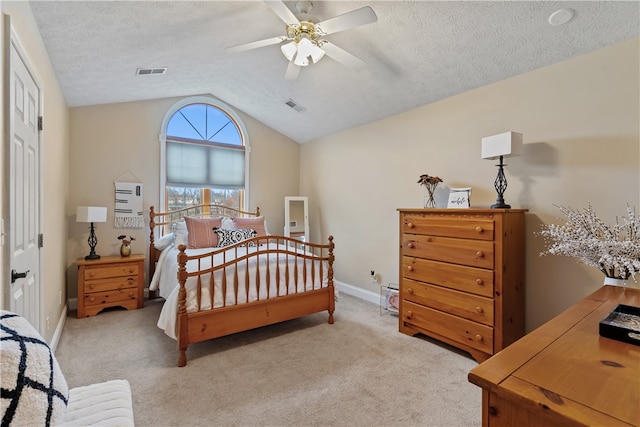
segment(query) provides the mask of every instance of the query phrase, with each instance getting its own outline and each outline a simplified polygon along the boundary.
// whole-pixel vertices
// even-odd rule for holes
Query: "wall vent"
[[[166,73],[167,69],[168,68],[165,67],[161,68],[138,68],[136,72],[136,75],[162,75]]]
[[[306,111],[306,108],[300,105],[293,100],[291,99],[289,99],[285,101],[285,103],[286,105],[294,109],[295,111],[300,112]]]

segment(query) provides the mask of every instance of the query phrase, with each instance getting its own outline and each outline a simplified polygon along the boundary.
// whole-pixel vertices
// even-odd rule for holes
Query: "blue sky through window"
[[[242,145],[242,141],[240,133],[235,124],[228,115],[214,106],[206,104],[190,104],[177,111],[171,118],[167,126],[167,136],[171,136],[191,139],[225,143],[229,144]]]

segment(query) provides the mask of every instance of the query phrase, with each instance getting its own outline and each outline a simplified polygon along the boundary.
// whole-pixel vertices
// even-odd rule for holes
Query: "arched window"
[[[239,116],[229,107],[216,99],[207,97],[190,97],[175,104],[169,109],[163,121],[160,137],[161,147],[161,205],[167,210],[173,210],[197,204],[219,204],[244,209],[248,198],[248,189],[249,151],[246,130]]]

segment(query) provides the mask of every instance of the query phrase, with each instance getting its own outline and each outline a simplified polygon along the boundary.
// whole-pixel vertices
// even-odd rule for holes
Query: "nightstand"
[[[78,268],[78,299],[77,318],[93,316],[105,308],[119,306],[130,310],[144,307],[144,266],[145,256],[141,254],[133,254],[129,257],[113,256],[104,256],[96,260],[86,260],[82,257],[75,262]]]

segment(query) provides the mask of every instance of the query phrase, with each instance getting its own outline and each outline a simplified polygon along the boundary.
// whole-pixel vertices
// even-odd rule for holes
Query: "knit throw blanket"
[[[0,395],[0,413],[2,417],[1,426],[44,426],[57,425],[62,422],[68,401],[69,390],[58,364],[49,347],[27,320],[11,312],[0,310]]]
[[[141,183],[119,182],[115,182],[115,228],[124,228],[135,229],[144,228],[143,203],[143,186]]]

